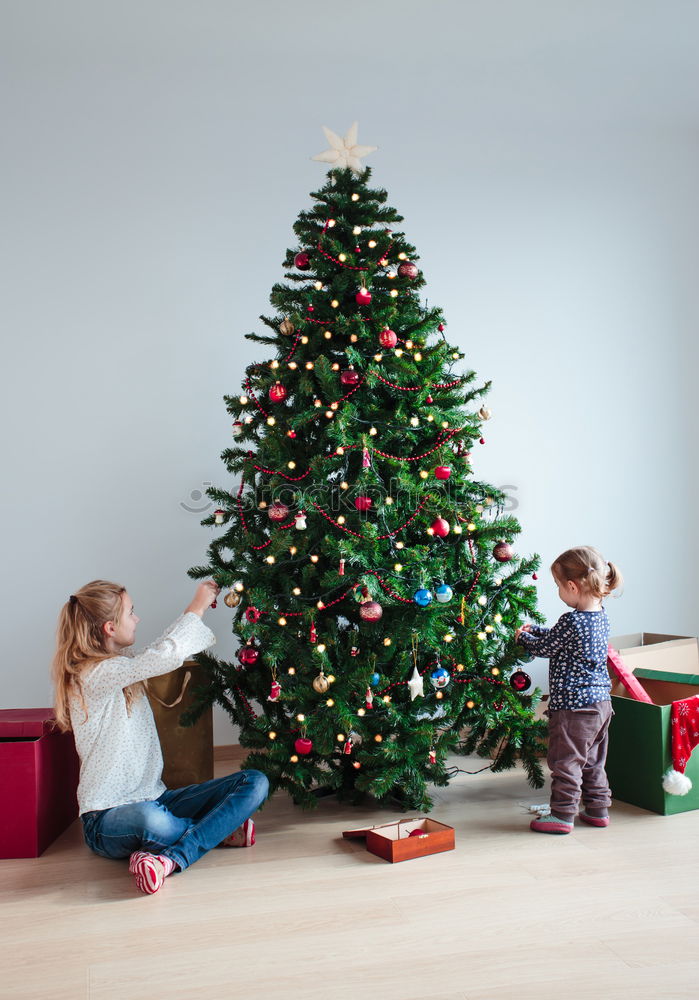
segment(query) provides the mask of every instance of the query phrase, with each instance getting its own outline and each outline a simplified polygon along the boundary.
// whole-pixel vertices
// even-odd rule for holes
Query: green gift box
[[[664,791],[662,783],[663,775],[672,765],[670,723],[672,702],[699,695],[699,639],[692,637],[684,637],[653,633],[639,633],[634,635],[613,638],[610,643],[620,654],[626,666],[639,681],[652,700],[652,704],[636,701],[628,693],[621,683],[612,678],[612,705],[614,713],[610,727],[606,770],[614,798],[663,815],[669,815],[699,808],[699,750],[691,756],[684,773],[694,786],[686,795],[673,795]]]

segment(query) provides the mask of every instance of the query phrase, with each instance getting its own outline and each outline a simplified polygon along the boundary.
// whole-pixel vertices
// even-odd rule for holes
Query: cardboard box
[[[425,817],[397,821],[369,828],[364,828],[342,832],[345,839],[356,839],[365,838],[367,850],[389,862],[393,863],[451,850],[455,848],[455,836],[453,827]]]
[[[618,649],[624,662],[652,698],[651,704],[634,701],[619,682],[612,680],[612,706],[615,713],[610,724],[608,754],[606,768],[613,796],[620,800],[663,815],[670,815],[699,808],[699,749],[693,753],[684,772],[694,786],[686,796],[666,794],[662,786],[663,775],[672,765],[670,727],[671,705],[673,701],[699,695],[699,641],[694,638],[645,633],[611,639],[613,647],[623,640],[632,640],[632,644]]]
[[[59,732],[55,727],[52,708],[19,710],[0,710],[0,858],[19,858],[38,857],[70,824],[78,815],[77,792],[79,762],[72,734]]]
[[[205,668],[195,661],[186,661],[181,667],[169,673],[149,679],[148,691],[163,754],[163,780],[168,788],[178,788],[211,780],[214,774],[213,735],[213,715],[211,705],[207,708],[193,726],[184,726],[179,722],[183,712],[191,708],[195,698],[194,691],[199,686],[208,685],[208,676]]]

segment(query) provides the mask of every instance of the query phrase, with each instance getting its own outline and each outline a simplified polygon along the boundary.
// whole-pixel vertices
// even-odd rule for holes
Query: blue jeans
[[[245,770],[228,776],[197,784],[164,791],[158,799],[142,801],[85,813],[81,816],[86,844],[96,853],[107,858],[125,858],[138,849],[168,857],[181,869],[185,869],[222,841],[252,815],[266,799],[269,788],[268,778],[257,770]]]

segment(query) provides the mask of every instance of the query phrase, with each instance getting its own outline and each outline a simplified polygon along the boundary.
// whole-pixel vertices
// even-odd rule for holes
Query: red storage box
[[[61,733],[55,727],[52,708],[0,710],[0,858],[16,858],[37,857],[63,832],[78,815],[77,794],[79,764],[72,733]]]

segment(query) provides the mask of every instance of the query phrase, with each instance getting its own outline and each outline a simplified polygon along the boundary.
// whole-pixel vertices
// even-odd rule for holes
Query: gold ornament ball
[[[225,605],[230,608],[234,608],[239,605],[241,598],[240,594],[234,590],[231,590],[225,595],[224,600]]]
[[[293,334],[295,330],[294,324],[287,318],[283,320],[279,327],[279,332],[286,336],[289,336]]]
[[[322,671],[318,676],[315,677],[312,683],[312,686],[315,691],[321,694],[327,692],[329,685],[329,681]]]

